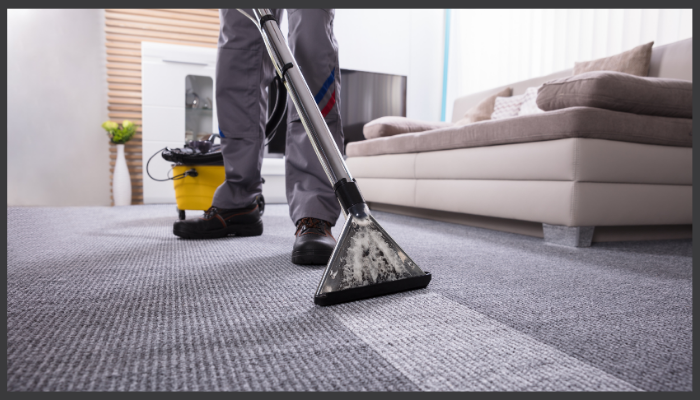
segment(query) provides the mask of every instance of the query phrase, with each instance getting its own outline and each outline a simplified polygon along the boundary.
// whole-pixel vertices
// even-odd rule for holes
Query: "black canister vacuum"
[[[261,33],[277,74],[284,84],[295,106],[312,145],[340,203],[346,219],[344,226],[315,294],[315,303],[324,306],[426,287],[431,279],[430,273],[422,271],[418,266],[385,231],[373,217],[346,165],[308,86],[280,30],[277,22],[269,9],[253,9],[255,18],[238,9],[256,24]]]

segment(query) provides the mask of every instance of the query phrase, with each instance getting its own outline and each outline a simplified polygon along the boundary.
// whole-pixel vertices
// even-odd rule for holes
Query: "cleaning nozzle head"
[[[423,271],[416,264],[381,227],[371,215],[365,202],[349,207],[345,225],[319,285],[315,297],[316,304],[327,305],[350,301],[408,290],[426,287],[431,279],[430,274]]]

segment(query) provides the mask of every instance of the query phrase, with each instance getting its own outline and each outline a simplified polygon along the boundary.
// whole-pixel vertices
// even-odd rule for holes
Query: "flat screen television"
[[[407,76],[341,69],[341,114],[345,145],[350,142],[365,140],[362,131],[364,124],[378,118],[385,116],[406,116],[406,100]]]
[[[340,98],[342,123],[344,135],[344,146],[351,142],[365,140],[362,132],[364,124],[378,118],[385,116],[406,116],[406,96],[407,80],[406,76],[360,71],[341,68],[341,93]],[[281,157],[285,152],[286,124],[281,124],[274,138],[266,150],[266,154],[277,154]]]

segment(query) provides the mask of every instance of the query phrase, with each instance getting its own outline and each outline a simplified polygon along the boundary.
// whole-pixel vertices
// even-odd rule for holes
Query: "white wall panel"
[[[409,59],[409,69],[407,93],[407,117],[419,120],[440,122],[443,75],[444,43],[444,21],[445,11],[441,9],[429,9],[427,10],[410,10]],[[447,108],[452,108],[450,103]]]
[[[410,14],[409,10],[403,9],[394,9],[390,10],[380,9],[340,9],[336,11],[334,26],[334,33],[338,42],[340,64],[342,68],[364,71],[403,75],[409,75],[409,56]]]
[[[107,119],[107,93],[103,10],[58,9],[7,9],[7,206],[93,206],[110,204],[109,140],[100,125]]]

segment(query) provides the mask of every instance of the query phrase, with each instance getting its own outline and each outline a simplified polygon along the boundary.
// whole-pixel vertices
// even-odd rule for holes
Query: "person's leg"
[[[221,26],[216,71],[216,99],[217,114],[220,131],[226,176],[225,182],[217,188],[212,205],[224,209],[234,209],[249,206],[262,191],[261,167],[263,151],[265,124],[267,116],[267,95],[265,89],[273,78],[274,70],[260,33],[255,24],[235,9],[221,9],[220,14]],[[245,10],[252,15],[252,10]]]
[[[341,210],[333,189],[315,153],[295,108],[290,100],[286,146],[286,192],[290,210],[290,217],[297,227],[296,237],[292,253],[292,262],[299,264],[326,264],[335,246],[330,229],[335,223]],[[340,73],[338,61],[338,47],[333,32],[334,10],[322,9],[288,9],[289,33],[289,44],[299,67],[339,148],[343,152],[343,136],[340,114]]]
[[[265,124],[267,117],[267,97],[265,89],[271,81],[274,71],[260,34],[255,24],[235,9],[220,11],[220,31],[216,72],[216,105],[226,180],[216,189],[211,206],[202,219],[175,222],[173,229],[175,235],[185,238],[217,238],[233,234],[241,236],[253,236],[263,234],[260,205],[262,189],[261,169]],[[251,15],[253,10],[247,10]]]
[[[334,9],[288,9],[289,35],[289,46],[311,91],[340,150],[344,151],[340,112],[340,71],[338,61],[338,46],[333,33]],[[309,217],[324,220],[334,225],[341,211],[333,189],[315,153],[293,104],[290,99],[289,106],[286,145],[286,192],[292,221],[296,224],[300,219]]]

